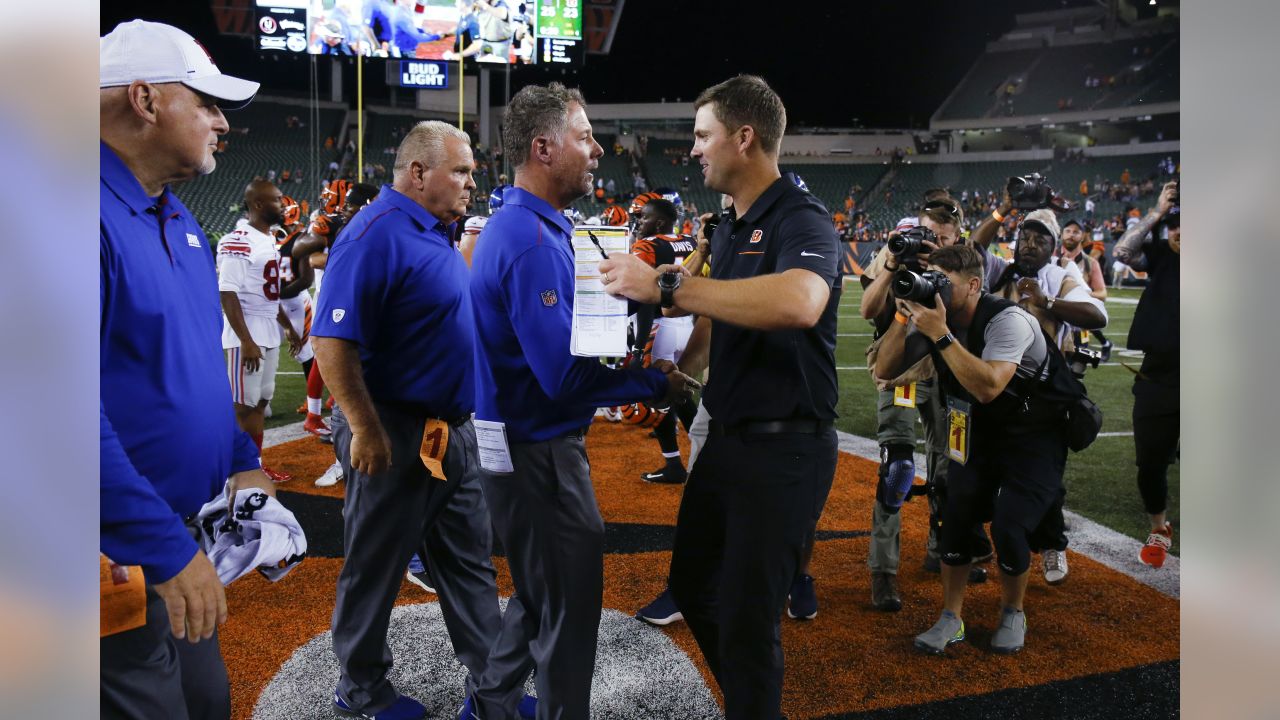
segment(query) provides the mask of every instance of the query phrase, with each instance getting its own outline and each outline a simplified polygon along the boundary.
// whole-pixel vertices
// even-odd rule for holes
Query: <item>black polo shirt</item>
[[[835,419],[838,389],[835,367],[837,309],[842,288],[839,266],[840,244],[828,210],[815,196],[797,187],[786,174],[771,185],[741,219],[731,218],[720,224],[712,238],[711,278],[719,280],[744,279],[799,268],[817,273],[833,290],[817,325],[813,328],[773,331],[748,329],[717,321],[713,323],[710,352],[710,376],[703,402],[714,419],[731,426],[747,422],[794,419]]]

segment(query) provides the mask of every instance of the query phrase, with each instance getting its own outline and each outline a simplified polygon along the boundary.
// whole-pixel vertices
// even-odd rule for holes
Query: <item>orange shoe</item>
[[[263,472],[271,478],[274,483],[278,484],[288,482],[292,480],[293,476],[284,472],[274,470],[265,466],[262,467]]]
[[[1152,531],[1149,535],[1145,544],[1140,551],[1139,555],[1141,562],[1155,568],[1161,568],[1165,560],[1172,543],[1172,523],[1166,522],[1164,528]]]
[[[308,432],[319,437],[329,437],[332,433],[331,429],[326,425],[322,417],[316,414],[308,413],[303,425],[303,429]]]

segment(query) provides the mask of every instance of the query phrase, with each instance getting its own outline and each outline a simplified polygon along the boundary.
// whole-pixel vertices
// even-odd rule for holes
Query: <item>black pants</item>
[[[332,622],[333,647],[341,669],[338,690],[351,707],[373,715],[391,705],[399,695],[388,677],[393,660],[387,638],[392,608],[413,552],[426,551],[431,558],[445,619],[458,659],[469,668],[468,686],[473,688],[498,630],[499,615],[494,577],[449,555],[436,522],[465,478],[478,472],[474,430],[470,422],[451,427],[443,467],[448,482],[432,477],[418,455],[427,418],[377,403],[378,416],[391,441],[391,468],[373,478],[350,467],[351,430],[345,422],[336,426],[335,449],[347,477],[344,511],[344,562],[338,578],[336,602]],[[489,538],[475,538],[481,544]]]
[[[1168,491],[1167,474],[1169,465],[1176,459],[1180,436],[1179,365],[1177,353],[1148,353],[1144,358],[1139,377],[1135,381],[1133,388],[1134,399],[1133,418],[1135,450],[1139,490],[1146,513],[1153,515],[1166,512]]]
[[[940,537],[941,560],[948,565],[963,565],[979,553],[973,539],[972,524],[990,520],[992,537],[1001,571],[1016,576],[1028,570],[1031,550],[1054,549],[1059,528],[1054,527],[1053,513],[1059,512],[1065,492],[1062,481],[1067,449],[1065,437],[1059,427],[1047,426],[1037,430],[1022,428],[1012,435],[1008,428],[975,430],[969,460],[964,466],[952,460],[949,468],[946,505]]]
[[[710,435],[687,482],[679,512],[671,564],[670,589],[725,697],[726,718],[779,718],[784,665],[780,634],[780,618],[805,545],[826,500],[833,479],[838,443],[833,429],[820,434]]]
[[[229,684],[216,633],[211,639],[194,644],[173,638],[164,601],[147,585],[146,623],[141,627],[106,637],[100,640],[100,712],[102,718],[137,720],[227,720],[231,714]]]
[[[535,684],[538,698],[538,717],[562,720],[586,720],[590,715],[590,696],[602,607],[604,526],[592,485],[583,434],[532,443],[513,443],[510,447],[514,472],[505,474],[480,472],[494,527],[506,551],[515,589],[502,618],[502,628],[490,652],[487,670],[476,693],[478,714],[486,720],[516,720],[515,709],[523,693],[524,677],[536,666]]]

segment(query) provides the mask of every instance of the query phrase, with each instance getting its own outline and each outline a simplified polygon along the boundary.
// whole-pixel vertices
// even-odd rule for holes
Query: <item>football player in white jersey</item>
[[[290,325],[280,302],[280,256],[270,227],[283,222],[282,193],[269,181],[255,180],[246,187],[244,201],[247,216],[238,221],[235,229],[219,241],[216,254],[224,322],[222,343],[227,356],[228,370],[238,423],[262,447],[265,409],[273,395],[283,329],[293,353],[301,349],[301,340]],[[263,467],[264,471],[277,482],[285,482],[292,477]]]

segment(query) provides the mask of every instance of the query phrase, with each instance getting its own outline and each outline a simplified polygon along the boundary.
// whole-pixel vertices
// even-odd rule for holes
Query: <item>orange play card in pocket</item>
[[[442,464],[443,458],[447,448],[449,433],[449,426],[446,422],[436,419],[428,419],[424,430],[420,452],[420,456],[425,466],[434,478],[446,482],[446,478]]]
[[[141,566],[122,566],[113,562],[104,555],[100,554],[100,636],[104,637],[140,627],[146,623],[146,601],[145,582]]]

